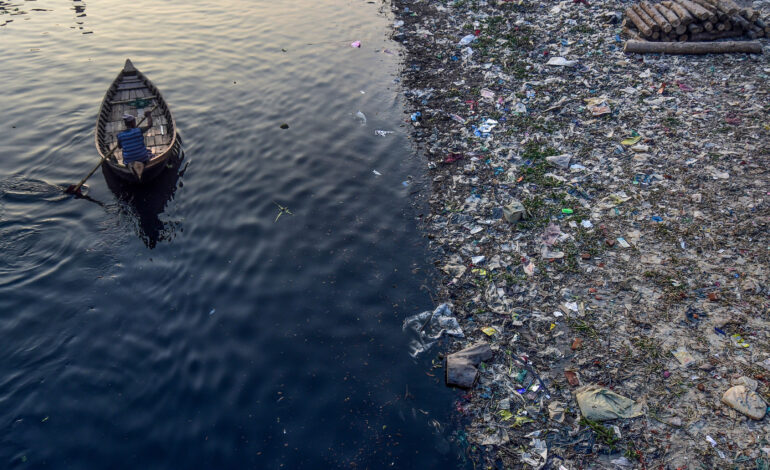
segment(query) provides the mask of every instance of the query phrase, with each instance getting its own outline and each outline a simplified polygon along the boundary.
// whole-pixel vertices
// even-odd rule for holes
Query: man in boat
[[[136,119],[133,115],[127,114],[123,114],[123,119],[127,129],[118,134],[118,147],[123,150],[123,162],[137,177],[140,181],[146,163],[153,155],[151,151],[146,148],[143,134],[153,126],[153,119],[150,110],[146,110],[144,114],[147,121],[147,126],[140,128],[136,127]]]

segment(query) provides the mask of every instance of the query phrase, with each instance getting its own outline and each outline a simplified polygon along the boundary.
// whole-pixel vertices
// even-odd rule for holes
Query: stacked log
[[[624,48],[625,53],[641,53],[695,54],[736,53],[743,53],[762,54],[762,45],[757,41],[735,41],[717,42],[713,41],[705,42],[660,42],[628,40]]]
[[[697,41],[709,41],[726,38],[747,38],[754,39],[766,36],[770,37],[770,22],[759,17],[759,12],[751,8],[741,8],[732,0],[667,0],[654,4],[646,0],[632,5],[626,9],[623,31],[626,36],[638,40],[672,42]]]

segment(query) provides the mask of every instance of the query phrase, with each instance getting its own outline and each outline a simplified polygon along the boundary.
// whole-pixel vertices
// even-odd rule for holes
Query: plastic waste
[[[641,136],[637,135],[628,138],[621,141],[621,144],[625,146],[632,146],[636,144],[641,140]]]
[[[551,401],[548,406],[548,410],[550,419],[559,423],[564,422],[565,416],[565,408],[564,404],[558,401]]]
[[[484,327],[480,329],[488,336],[492,336],[496,334],[497,332],[497,330],[495,328],[491,327]]]
[[[395,2],[395,15],[407,23],[395,33],[405,53],[401,84],[411,112],[422,112],[420,126],[405,126],[428,164],[429,208],[420,219],[437,254],[442,289],[463,309],[454,311],[468,338],[450,342],[454,351],[483,338],[496,349],[495,357],[481,368],[471,393],[457,398],[469,446],[491,445],[473,459],[477,468],[534,468],[520,459],[530,448],[525,433],[540,429],[549,449],[547,468],[711,468],[752,466],[759,459],[769,459],[757,440],[770,432],[770,420],[752,421],[719,400],[728,388],[747,384],[724,382],[739,371],[763,376],[757,392],[766,402],[770,355],[765,345],[770,327],[765,313],[770,286],[766,246],[770,246],[767,183],[769,122],[765,101],[770,74],[767,56],[628,56],[622,52],[624,10],[635,3],[590,2],[590,9],[568,0],[547,5],[515,1]],[[609,421],[609,436],[577,423],[582,415],[574,391],[587,384],[596,384],[639,403],[647,399],[657,418]],[[551,418],[553,410],[532,387],[540,385],[527,367],[539,370],[566,414],[563,423]],[[697,362],[686,367],[671,353],[682,345]],[[755,2],[752,9],[770,13],[770,3]],[[732,459],[723,466],[715,453],[721,449]],[[528,210],[504,210],[514,199]],[[708,434],[719,442],[715,452],[704,439]],[[480,328],[493,327],[498,332],[488,337]],[[498,122],[492,129],[482,127],[488,118]],[[471,261],[484,255],[483,266]],[[508,440],[506,451],[495,447]],[[611,446],[605,440],[621,435]]]
[[[499,122],[493,119],[488,119],[484,121],[484,122],[480,127],[479,125],[478,131],[483,134],[490,133],[495,127],[498,123]]]
[[[562,155],[550,156],[546,157],[546,160],[554,166],[565,169],[569,168],[572,157],[568,154],[560,154]]]
[[[588,108],[591,112],[594,117],[601,116],[606,114],[610,114],[612,112],[610,106],[605,102],[595,105],[588,106]]]
[[[482,361],[487,361],[493,357],[493,353],[490,347],[487,343],[477,343],[473,345],[455,353],[450,354],[446,358],[446,382],[448,386],[464,388],[471,388],[477,379],[478,375],[478,366]]]
[[[610,464],[611,463],[617,467],[615,468],[632,468],[634,467],[634,463],[624,456],[618,458],[611,460]]]
[[[431,348],[443,335],[446,335],[463,338],[464,334],[457,320],[453,315],[450,306],[445,303],[440,305],[432,311],[425,311],[413,316],[407,318],[404,322],[402,328],[405,331],[410,331],[413,337],[409,345],[409,353],[414,359],[423,352]]]
[[[682,346],[671,352],[683,367],[688,367],[691,365],[695,364],[696,360],[695,359],[686,348]]]
[[[718,445],[716,441],[709,435],[706,435],[706,436],[705,440],[714,448],[721,459],[725,459],[726,455],[722,451],[718,449]]]
[[[482,97],[488,100],[494,100],[495,96],[496,96],[495,92],[486,88],[480,89],[480,93]]]
[[[513,108],[513,112],[515,113],[522,114],[526,114],[527,112],[527,108],[524,103],[520,102],[518,102],[514,104]]]
[[[548,449],[546,441],[538,438],[533,438],[530,443],[528,450],[521,455],[521,460],[525,463],[531,466],[536,470],[543,468],[547,462],[548,458]]]
[[[548,60],[547,65],[571,67],[577,65],[578,62],[574,60],[568,60],[563,57],[553,57]]]
[[[355,116],[358,118],[361,125],[366,125],[367,121],[367,119],[364,113],[359,110],[356,114]]]
[[[513,223],[517,222],[526,218],[526,210],[522,203],[517,200],[513,200],[507,205],[503,209],[503,216],[508,223]]]
[[[461,46],[466,46],[470,44],[474,41],[476,40],[476,36],[472,34],[470,34],[465,36],[459,41],[458,45]]]
[[[595,421],[603,421],[621,418],[633,418],[643,415],[643,405],[609,390],[595,385],[588,385],[580,388],[576,392],[576,400],[583,416],[588,419]]]
[[[754,390],[745,385],[738,385],[728,389],[722,396],[721,401],[737,411],[755,420],[760,420],[766,415],[767,405],[760,395]]]

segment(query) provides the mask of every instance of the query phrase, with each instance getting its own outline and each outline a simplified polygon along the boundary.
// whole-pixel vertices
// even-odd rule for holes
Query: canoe
[[[181,148],[181,142],[178,136],[176,125],[170,110],[157,87],[127,59],[123,68],[106,92],[100,108],[96,124],[95,139],[96,147],[106,166],[120,178],[133,183],[143,183],[151,180],[160,174],[166,167],[166,162],[169,158],[178,156]],[[124,114],[134,114],[138,125],[144,115],[144,111],[157,106],[152,112],[153,128],[144,133],[145,146],[152,152],[153,156],[146,164],[142,173],[138,174],[124,164],[122,150],[118,148],[110,155],[110,151],[117,146],[117,135],[126,128],[122,118]],[[139,126],[146,127],[146,121]]]

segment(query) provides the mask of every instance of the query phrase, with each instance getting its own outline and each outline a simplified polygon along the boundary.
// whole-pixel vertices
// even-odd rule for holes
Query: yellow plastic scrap
[[[484,327],[480,329],[487,335],[490,336],[492,336],[497,333],[497,330],[495,328],[491,327],[487,326],[489,327]]]
[[[747,348],[751,345],[743,338],[738,334],[733,334],[731,337],[735,345],[743,348]]]
[[[585,103],[586,101],[587,106],[597,106],[603,104],[601,103],[605,103],[612,102],[606,96],[602,96],[600,97],[584,98]]]
[[[640,136],[635,136],[623,140],[622,142],[621,140],[621,144],[625,146],[630,146],[634,145],[640,141],[642,137]]]
[[[506,421],[512,418],[513,416],[513,414],[508,410],[502,410],[498,413],[501,417],[502,421]]]
[[[473,268],[471,272],[480,276],[483,277],[488,275],[488,271],[486,269],[480,268]]]
[[[631,199],[628,197],[623,197],[620,195],[616,194],[612,194],[608,197],[617,205],[621,204]]]

